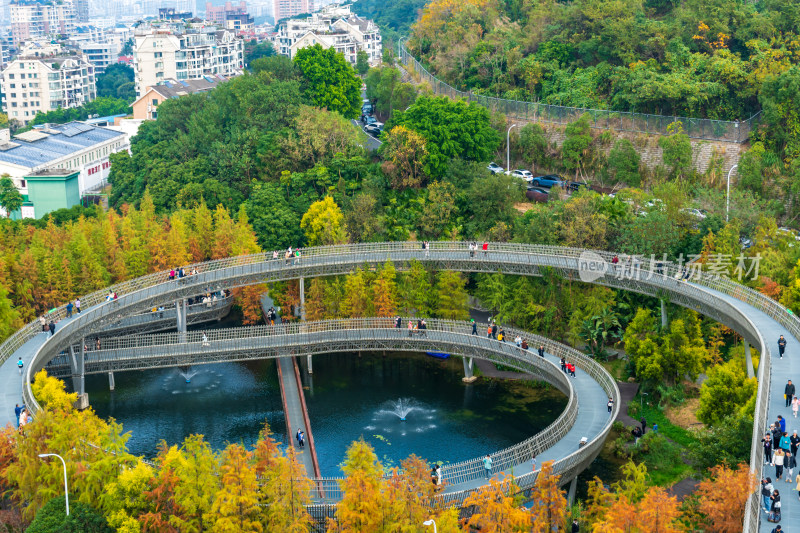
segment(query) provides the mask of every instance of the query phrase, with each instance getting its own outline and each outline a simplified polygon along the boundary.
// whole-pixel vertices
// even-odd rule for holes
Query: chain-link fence
[[[680,122],[684,131],[690,138],[715,141],[742,143],[748,140],[750,132],[757,126],[760,116],[760,112],[745,120],[729,121],[606,110],[570,107],[515,100],[510,100],[475,94],[458,90],[435,77],[416,60],[401,43],[399,47],[399,59],[412,76],[420,81],[429,85],[435,94],[458,98],[477,103],[493,111],[502,113],[508,117],[525,120],[559,124],[569,124],[585,114],[590,116],[593,128],[663,135],[669,134],[668,127],[671,123]]]

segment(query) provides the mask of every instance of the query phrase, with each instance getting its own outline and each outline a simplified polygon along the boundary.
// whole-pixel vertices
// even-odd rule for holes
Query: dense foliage
[[[123,63],[116,63],[107,67],[103,73],[97,76],[96,83],[97,97],[110,97],[125,100],[131,103],[136,98],[133,68]]]
[[[101,116],[125,115],[132,112],[129,101],[123,98],[119,98],[108,96],[106,97],[100,97],[82,106],[73,108],[61,108],[45,113],[38,113],[29,124],[29,126],[51,123],[61,124],[73,121],[80,121],[85,120],[95,115]]]

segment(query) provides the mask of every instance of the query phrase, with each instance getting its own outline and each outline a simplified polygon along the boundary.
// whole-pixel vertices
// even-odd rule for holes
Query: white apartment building
[[[244,41],[233,32],[210,27],[190,30],[186,33],[178,33],[172,30],[152,28],[137,33],[135,37],[134,58],[135,81],[137,97],[141,97],[147,89],[168,79],[183,80],[202,78],[203,76],[220,75],[228,78],[240,74],[244,66]]]
[[[364,19],[352,13],[349,5],[332,4],[304,19],[290,19],[278,25],[274,42],[275,49],[281,54],[293,58],[299,49],[319,44],[326,48],[332,47],[343,54],[347,60],[355,64],[359,49],[367,52],[371,64],[379,64],[382,56],[382,45],[380,31],[373,21]]]
[[[41,57],[19,55],[0,74],[3,95],[2,108],[9,118],[26,125],[40,112],[44,113],[61,108],[70,108],[82,106],[96,97],[94,67],[81,56],[57,56]]]
[[[47,37],[57,35],[67,35],[73,31],[76,24],[76,15],[75,8],[71,0],[62,0],[58,2],[40,3],[30,0],[14,0],[10,6],[11,33],[14,44],[17,48],[25,41],[39,37]]]
[[[96,75],[101,74],[111,65],[116,64],[120,49],[118,44],[112,43],[87,42],[80,45],[81,51],[89,63],[93,65],[94,69]]]

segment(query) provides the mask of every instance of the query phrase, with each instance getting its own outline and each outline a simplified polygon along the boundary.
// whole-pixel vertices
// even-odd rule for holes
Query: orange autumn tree
[[[542,464],[541,471],[537,477],[531,496],[532,503],[531,512],[533,526],[532,531],[538,533],[566,531],[567,507],[567,502],[564,491],[559,488],[559,476],[553,474],[553,461],[547,461]]]
[[[743,521],[746,501],[756,489],[758,482],[755,476],[746,464],[739,464],[737,469],[733,469],[724,464],[712,468],[710,478],[700,483],[697,490],[700,500],[700,509],[708,518],[713,526],[714,531],[720,533],[731,533],[741,531]]]
[[[382,493],[382,482],[383,470],[372,447],[364,441],[362,437],[348,448],[345,461],[342,469],[346,476],[340,483],[343,496],[336,510],[336,520],[328,519],[328,531],[340,533],[369,533],[382,530],[384,509],[386,503]]]
[[[677,533],[681,530],[678,523],[680,512],[677,497],[668,495],[664,489],[660,487],[651,487],[646,494],[637,507],[636,514],[640,531],[648,533]]]
[[[436,486],[431,481],[428,464],[414,454],[401,462],[401,469],[395,468],[384,484],[384,493],[386,504],[384,513],[386,523],[391,524],[395,531],[413,531],[419,524],[428,519],[430,505],[433,499]]]
[[[517,506],[513,494],[518,493],[518,488],[511,477],[500,481],[494,476],[489,484],[482,487],[464,500],[464,507],[474,507],[474,512],[465,523],[466,527],[479,529],[483,533],[495,533],[526,532],[530,530],[530,517],[526,511]]]

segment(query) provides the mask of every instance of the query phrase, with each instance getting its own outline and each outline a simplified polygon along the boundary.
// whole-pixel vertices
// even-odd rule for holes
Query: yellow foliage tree
[[[250,467],[252,454],[239,444],[229,444],[222,454],[220,469],[220,487],[215,496],[211,511],[205,519],[213,524],[212,530],[221,533],[261,533],[263,529],[258,494],[258,483],[254,469]]]

